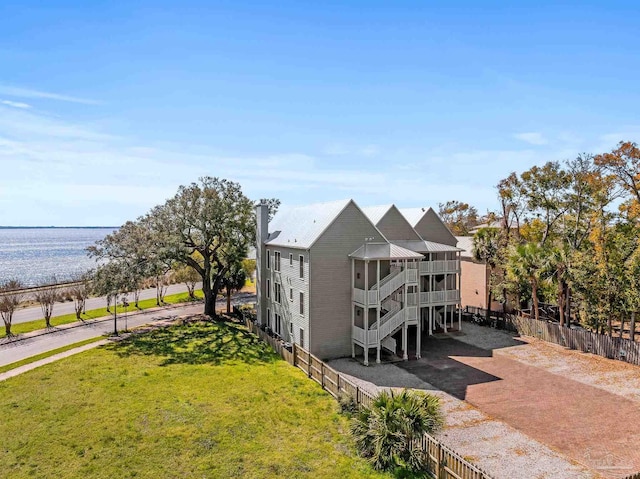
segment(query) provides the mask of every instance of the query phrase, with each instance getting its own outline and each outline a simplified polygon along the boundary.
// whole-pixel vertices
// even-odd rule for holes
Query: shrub
[[[353,417],[359,410],[359,406],[356,401],[355,397],[351,394],[341,392],[338,396],[338,402],[341,413],[346,415],[349,417]]]
[[[426,456],[416,444],[420,441],[424,433],[432,433],[439,430],[444,422],[440,407],[440,402],[437,397],[423,393],[411,392],[406,389],[399,393],[383,391],[377,395],[370,406],[363,406],[353,418],[351,428],[359,454],[367,459],[377,470],[394,472],[404,477],[420,474],[426,467]]]

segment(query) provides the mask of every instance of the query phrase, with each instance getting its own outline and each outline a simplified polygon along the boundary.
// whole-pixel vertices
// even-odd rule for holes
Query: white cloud
[[[8,85],[0,85],[0,94],[7,96],[23,98],[44,99],[52,100],[91,105],[96,105],[101,103],[97,101],[90,99],[83,98],[67,95],[48,92],[31,89],[10,86]]]
[[[384,162],[380,158],[380,148],[374,144],[334,144],[318,155],[284,151],[280,154],[248,155],[221,155],[212,148],[201,147],[196,151],[184,145],[162,146],[112,134],[92,124],[80,124],[32,109],[20,109],[0,102],[0,224],[53,224],[116,225],[137,217],[174,194],[180,184],[187,184],[204,175],[217,176],[240,182],[245,193],[251,198],[278,197],[285,204],[300,204],[350,197],[362,205],[396,203],[402,206],[429,205],[436,207],[439,202],[455,199],[473,204],[481,213],[496,206],[495,184],[512,171],[520,172],[544,161],[569,159],[582,151],[600,152],[569,133],[563,135],[572,141],[555,138],[553,143],[542,149],[525,145],[520,149],[467,149],[459,144],[442,144],[428,151],[407,148],[385,149]],[[613,135],[593,136],[596,141],[610,141]]]
[[[539,132],[526,132],[524,133],[515,134],[514,137],[517,139],[536,146],[546,145],[550,142]]]
[[[0,100],[0,104],[1,103],[8,106],[21,109],[27,109],[31,108],[31,105],[22,102],[18,102],[7,100]]]

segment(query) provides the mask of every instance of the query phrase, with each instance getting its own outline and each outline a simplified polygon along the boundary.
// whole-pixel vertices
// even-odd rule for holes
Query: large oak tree
[[[99,243],[93,251],[96,256],[116,261],[125,261],[133,265],[146,265],[144,269],[155,273],[161,265],[180,264],[185,265],[196,271],[201,279],[205,304],[204,313],[214,317],[216,299],[223,286],[223,281],[228,272],[246,257],[250,246],[255,243],[255,216],[253,202],[244,195],[239,184],[228,180],[210,177],[201,177],[198,182],[180,187],[176,195],[161,205],[156,206],[147,214]],[[272,214],[279,205],[278,200],[266,200]]]

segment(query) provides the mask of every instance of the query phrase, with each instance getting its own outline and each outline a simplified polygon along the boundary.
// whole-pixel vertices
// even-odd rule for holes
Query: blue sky
[[[85,2],[6,0],[0,3],[0,225],[117,225],[140,215],[175,193],[177,187],[207,174],[239,181],[250,198],[277,197],[290,205],[352,197],[362,205],[396,202],[398,206],[433,206],[450,199],[470,202],[483,212],[496,207],[494,184],[513,171],[523,171],[535,164],[609,150],[622,140],[640,141],[639,3],[635,2],[429,2],[422,1],[266,2],[165,1]]]

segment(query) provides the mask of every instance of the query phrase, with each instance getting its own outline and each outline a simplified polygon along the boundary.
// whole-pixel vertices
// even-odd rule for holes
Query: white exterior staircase
[[[354,290],[354,298],[356,302],[364,305],[368,295],[368,308],[380,307],[381,315],[380,319],[369,325],[368,332],[357,326],[353,326],[352,338],[354,342],[366,348],[379,346],[396,353],[396,341],[391,336],[406,324],[418,324],[418,308],[415,301],[406,301],[407,295],[406,291],[407,286],[418,286],[418,269],[394,267],[389,274],[374,285],[368,291]]]

